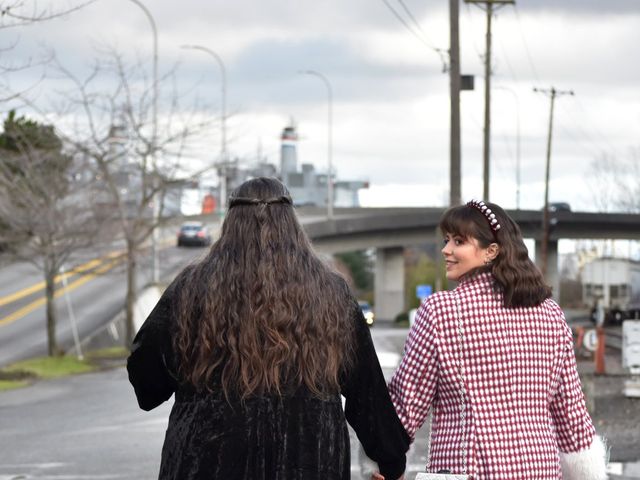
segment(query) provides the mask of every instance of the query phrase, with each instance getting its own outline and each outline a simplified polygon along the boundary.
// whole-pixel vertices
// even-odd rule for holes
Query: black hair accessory
[[[273,197],[265,199],[252,198],[244,197],[231,197],[229,200],[229,208],[241,205],[260,205],[267,206],[273,204],[285,204],[292,205],[292,198],[288,195],[282,195],[278,197]]]

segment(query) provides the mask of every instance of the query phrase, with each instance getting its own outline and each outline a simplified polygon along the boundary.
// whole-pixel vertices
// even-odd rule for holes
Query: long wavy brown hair
[[[484,215],[475,208],[464,205],[450,208],[444,213],[439,225],[441,232],[469,239],[472,238],[477,240],[481,248],[487,248],[491,244],[496,242],[499,246],[499,252],[497,256],[489,266],[476,269],[466,275],[472,275],[480,271],[490,270],[494,277],[496,290],[503,292],[504,303],[505,307],[526,307],[538,305],[551,296],[551,288],[545,284],[543,276],[537,266],[531,261],[519,227],[501,207],[493,203],[485,202],[495,215],[501,227],[498,231],[494,233]]]
[[[345,281],[316,256],[306,235],[299,224],[286,187],[275,178],[257,178],[245,182],[231,194],[230,208],[222,226],[221,235],[202,261],[186,269],[175,283],[179,284],[176,306],[177,329],[174,342],[180,376],[198,389],[213,391],[214,378],[219,379],[225,396],[238,395],[242,398],[268,393],[282,393],[285,388],[305,385],[315,395],[321,396],[338,391],[340,378],[351,362],[353,329],[352,315],[357,305],[353,300]]]

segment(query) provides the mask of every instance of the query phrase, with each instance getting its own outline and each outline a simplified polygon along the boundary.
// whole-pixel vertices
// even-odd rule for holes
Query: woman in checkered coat
[[[598,437],[586,407],[576,367],[571,331],[541,274],[529,258],[518,225],[498,206],[492,203],[470,202],[465,205],[451,208],[443,216],[440,227],[444,235],[444,254],[448,279],[459,282],[456,290],[438,292],[423,301],[407,340],[403,359],[389,386],[392,399],[404,427],[412,440],[431,410],[432,416],[428,472],[445,470],[468,474],[473,480],[562,479],[598,480],[606,478],[605,449]]]

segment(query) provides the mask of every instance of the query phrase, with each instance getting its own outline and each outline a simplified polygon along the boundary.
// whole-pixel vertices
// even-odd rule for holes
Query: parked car
[[[375,318],[375,314],[372,310],[371,306],[368,302],[364,301],[360,301],[358,302],[364,316],[366,323],[368,326],[372,326],[374,322]]]
[[[177,247],[186,246],[207,246],[211,244],[212,238],[206,226],[201,222],[187,222],[182,224],[177,234]]]

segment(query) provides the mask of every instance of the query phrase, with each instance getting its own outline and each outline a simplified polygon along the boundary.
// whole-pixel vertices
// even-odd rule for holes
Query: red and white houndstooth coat
[[[392,399],[402,423],[412,439],[433,408],[428,472],[448,469],[456,473],[469,473],[474,480],[561,479],[560,452],[575,452],[588,448],[594,439],[595,429],[586,408],[576,367],[572,335],[559,306],[549,298],[537,307],[505,308],[501,294],[493,290],[491,273],[483,273],[460,283],[455,290],[435,293],[423,302],[407,339],[403,359],[389,386]]]

